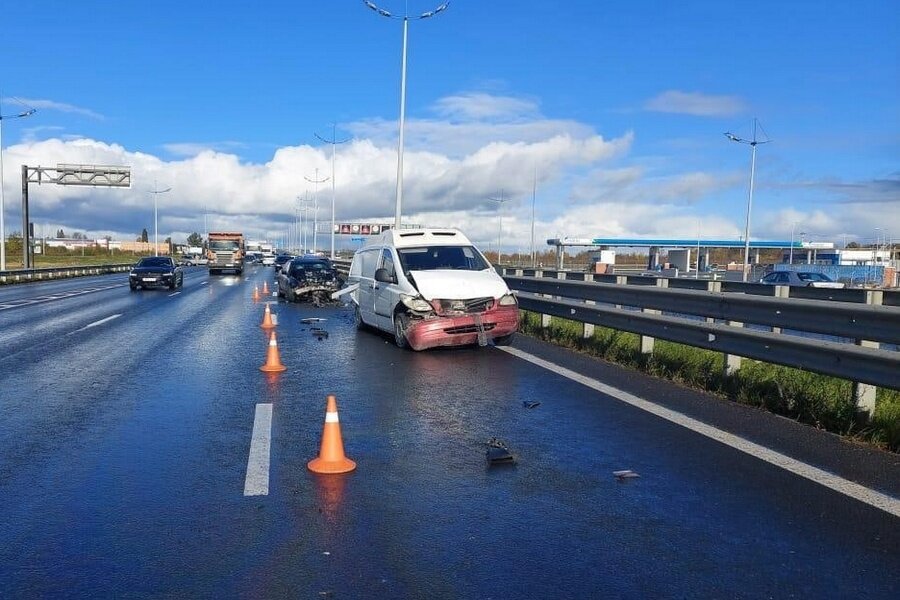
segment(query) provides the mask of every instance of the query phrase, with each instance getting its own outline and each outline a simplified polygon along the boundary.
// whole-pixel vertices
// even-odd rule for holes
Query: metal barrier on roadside
[[[134,263],[118,263],[120,264],[74,266],[27,269],[0,271],[0,285],[22,283],[36,281],[67,278],[91,275],[96,275],[128,271]]]
[[[900,352],[879,347],[883,344],[900,345],[900,292],[801,288],[725,282],[714,282],[667,279],[661,286],[659,278],[620,277],[572,272],[504,268],[504,280],[518,295],[520,308],[542,314],[541,327],[547,327],[551,316],[582,322],[586,329],[597,325],[642,335],[642,349],[652,352],[652,339],[657,338],[725,353],[727,369],[736,369],[742,357],[793,367],[854,381],[854,394],[859,408],[871,414],[874,410],[875,386],[900,389]],[[767,330],[753,329],[748,325],[765,326]]]

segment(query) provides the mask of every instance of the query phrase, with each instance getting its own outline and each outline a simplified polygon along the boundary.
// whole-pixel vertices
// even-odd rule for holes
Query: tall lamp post
[[[5,211],[4,196],[2,150],[2,124],[4,119],[21,118],[25,118],[33,115],[37,110],[33,108],[32,108],[16,114],[4,115],[0,114],[0,271],[6,270],[6,254],[5,245],[6,241],[4,215]],[[0,109],[2,109],[2,103],[0,103]]]
[[[159,195],[171,191],[171,186],[163,190],[158,190],[157,182],[154,179],[154,189],[148,192],[154,195],[154,255],[158,255],[158,218],[157,199]]]
[[[317,250],[317,241],[318,227],[317,223],[318,205],[318,184],[326,182],[331,178],[327,177],[320,179],[318,178],[319,169],[315,168],[315,179],[311,179],[305,175],[307,181],[315,184],[314,199],[314,217],[313,246],[312,250],[314,254]]]
[[[499,265],[501,261],[502,251],[501,241],[502,235],[502,207],[503,203],[509,201],[509,198],[503,198],[503,190],[501,189],[499,198],[490,197],[489,200],[497,203],[498,207],[498,253],[497,264]]]
[[[448,8],[450,2],[445,2],[430,11],[411,17],[406,13],[402,16],[393,14],[379,7],[369,0],[363,0],[368,7],[384,17],[403,20],[403,36],[402,55],[399,135],[398,158],[396,193],[395,216],[395,229],[400,229],[401,223],[402,190],[403,176],[404,126],[405,120],[406,76],[407,58],[408,23],[410,19],[419,20],[432,17]]]
[[[744,237],[744,252],[743,275],[742,279],[745,283],[748,279],[749,263],[750,229],[750,223],[754,185],[756,157],[756,149],[759,144],[767,143],[772,140],[758,141],[757,136],[758,119],[753,118],[753,136],[752,140],[746,140],[728,132],[724,134],[727,138],[734,142],[745,144],[751,146],[751,167],[748,198]]]
[[[331,240],[330,257],[333,261],[335,258],[335,173],[335,148],[337,144],[342,144],[347,142],[352,138],[348,138],[341,140],[337,140],[336,135],[336,124],[333,124],[332,139],[328,140],[324,138],[317,133],[314,134],[319,140],[332,145],[332,167],[331,180],[332,186],[331,219]]]

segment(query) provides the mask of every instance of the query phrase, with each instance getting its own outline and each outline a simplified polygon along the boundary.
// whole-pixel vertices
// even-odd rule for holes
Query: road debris
[[[527,409],[532,409],[537,407],[542,403],[539,401],[523,401],[523,406]]]
[[[485,443],[488,447],[486,454],[486,458],[490,464],[509,463],[514,462],[514,458],[510,452],[508,447],[505,442],[494,437],[493,437]]]
[[[628,469],[629,470],[622,470],[614,471],[613,474],[617,479],[621,481],[627,479],[635,478],[639,478],[640,475],[632,470]]]
[[[304,318],[300,320],[301,323],[306,324],[320,323],[328,320],[326,318],[312,317],[309,318]]]

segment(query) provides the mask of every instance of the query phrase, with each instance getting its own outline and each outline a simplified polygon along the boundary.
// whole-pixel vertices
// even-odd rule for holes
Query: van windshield
[[[404,272],[448,269],[453,270],[463,270],[478,271],[490,268],[473,246],[429,246],[397,249],[399,257]]]

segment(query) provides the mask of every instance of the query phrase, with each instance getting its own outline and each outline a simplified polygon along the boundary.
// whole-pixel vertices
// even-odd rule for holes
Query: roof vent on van
[[[409,233],[402,233],[398,234],[402,237],[421,236],[425,235],[424,234],[424,232],[411,232]]]
[[[432,232],[432,235],[437,236],[453,236],[457,235],[456,232]]]

